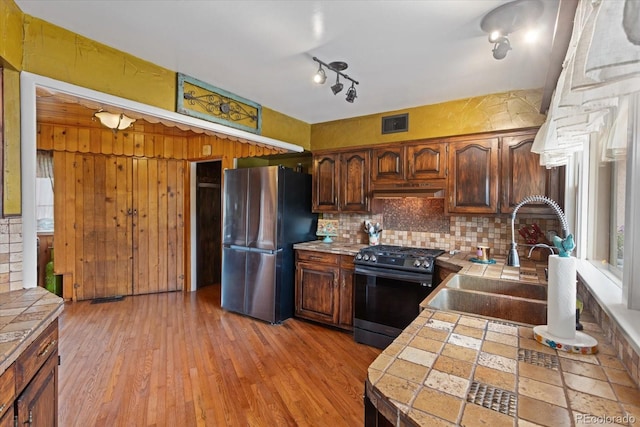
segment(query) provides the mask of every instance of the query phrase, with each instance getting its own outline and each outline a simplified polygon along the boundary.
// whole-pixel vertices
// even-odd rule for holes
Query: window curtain
[[[36,186],[36,215],[38,231],[53,231],[54,217],[54,190],[53,167],[53,153],[48,151],[38,150],[37,155]]]
[[[626,155],[628,116],[628,99],[631,94],[640,92],[640,7],[640,0],[581,0],[577,7],[573,31],[561,73],[554,93],[546,120],[536,135],[532,150],[540,154],[541,164],[550,167],[566,164],[575,152],[583,150],[592,140],[601,146],[602,160],[614,160]]]

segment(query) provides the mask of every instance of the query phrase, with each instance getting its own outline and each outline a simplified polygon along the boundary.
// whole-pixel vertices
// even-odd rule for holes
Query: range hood
[[[433,180],[429,181],[424,181],[417,183],[410,183],[406,182],[402,183],[374,184],[373,187],[372,194],[373,198],[405,198],[409,197],[430,198],[437,198],[444,197],[444,192],[446,184],[444,180]]]

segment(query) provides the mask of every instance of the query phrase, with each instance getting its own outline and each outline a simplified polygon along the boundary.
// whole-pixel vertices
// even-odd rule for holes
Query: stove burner
[[[354,263],[361,265],[375,266],[379,268],[390,268],[415,272],[433,273],[434,269],[434,259],[445,252],[439,249],[435,249],[408,247],[389,245],[378,245],[364,248],[355,256]]]

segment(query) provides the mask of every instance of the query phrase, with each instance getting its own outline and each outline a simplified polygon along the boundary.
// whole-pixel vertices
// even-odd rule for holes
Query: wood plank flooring
[[[88,301],[67,303],[60,318],[59,423],[60,427],[77,426],[329,426],[363,426],[363,385],[368,365],[376,358],[380,350],[353,342],[352,335],[295,319],[288,319],[280,325],[273,325],[222,310],[220,306],[220,285],[214,285],[192,293],[176,292],[126,297],[123,301],[91,305]]]

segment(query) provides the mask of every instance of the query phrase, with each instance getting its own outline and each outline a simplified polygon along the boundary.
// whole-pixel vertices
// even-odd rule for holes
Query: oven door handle
[[[393,271],[387,268],[369,267],[365,267],[356,265],[355,270],[355,274],[387,278],[397,280],[407,281],[424,284],[432,287],[432,274],[427,274],[417,273],[406,271]]]

